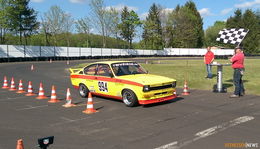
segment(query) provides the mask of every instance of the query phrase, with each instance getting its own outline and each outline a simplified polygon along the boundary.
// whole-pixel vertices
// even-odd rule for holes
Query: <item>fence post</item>
[[[24,44],[24,59],[26,56],[26,52],[25,49],[26,51],[26,46]]]
[[[40,47],[40,58],[41,56],[41,45]]]
[[[69,57],[69,47],[67,45],[67,57]]]
[[[93,57],[93,53],[92,48],[91,46],[91,57]]]
[[[54,54],[54,58],[55,56],[56,51],[55,53],[56,50],[54,45],[54,52],[53,50]]]
[[[81,56],[81,47],[79,47],[79,56]]]

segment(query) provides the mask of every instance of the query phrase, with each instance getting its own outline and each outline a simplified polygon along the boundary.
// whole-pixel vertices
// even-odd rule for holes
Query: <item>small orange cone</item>
[[[90,114],[98,112],[98,111],[94,109],[92,95],[90,91],[88,95],[88,100],[86,110],[82,111],[83,113]]]
[[[52,63],[52,59],[51,60],[50,58],[49,63]]]
[[[51,94],[51,99],[47,102],[52,103],[56,103],[61,101],[57,99],[55,87],[53,84]]]
[[[23,141],[24,140],[21,139],[17,140],[17,142],[16,149],[24,149],[23,142]]]
[[[25,93],[24,89],[23,88],[23,84],[21,79],[19,82],[18,91],[15,93]]]
[[[76,106],[76,105],[72,103],[72,100],[70,92],[70,88],[67,88],[66,99],[66,104],[62,105],[62,106],[67,108]]]
[[[67,65],[71,64],[70,63],[69,59],[67,62]]]
[[[9,91],[15,91],[16,89],[15,84],[13,76],[11,80],[11,85]]]
[[[38,97],[35,98],[38,99],[46,99],[48,98],[44,95],[44,91],[42,83],[40,83],[39,92]]]
[[[34,65],[32,63],[31,67],[31,71],[35,70],[34,69]]]
[[[183,95],[189,95],[190,94],[189,90],[186,79],[184,83],[184,88],[182,94]]]
[[[34,96],[36,94],[33,93],[32,82],[30,80],[28,84],[28,89],[27,94],[24,95],[26,96]]]
[[[9,87],[8,86],[8,82],[6,76],[4,76],[4,82],[2,88],[3,89],[8,89]]]

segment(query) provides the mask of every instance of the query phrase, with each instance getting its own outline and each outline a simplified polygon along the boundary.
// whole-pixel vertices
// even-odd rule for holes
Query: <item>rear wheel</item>
[[[136,95],[133,91],[129,90],[123,90],[122,95],[124,104],[129,107],[133,107],[137,105],[138,104],[138,100]]]
[[[88,97],[89,90],[88,89],[84,84],[80,84],[79,87],[79,93],[82,98],[84,98]]]

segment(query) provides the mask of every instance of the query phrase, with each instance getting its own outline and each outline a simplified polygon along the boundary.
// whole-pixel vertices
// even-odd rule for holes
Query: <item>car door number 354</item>
[[[98,83],[99,91],[104,92],[108,92],[107,82],[99,81]]]

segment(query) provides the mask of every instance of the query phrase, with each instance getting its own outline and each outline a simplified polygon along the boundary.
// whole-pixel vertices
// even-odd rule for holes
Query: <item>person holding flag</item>
[[[239,46],[235,48],[235,54],[233,56],[230,60],[231,64],[232,62],[232,67],[234,70],[233,77],[233,81],[235,88],[234,94],[229,97],[232,98],[237,98],[244,95],[245,93],[245,91],[242,78],[244,73],[244,54],[242,50],[242,47]]]
[[[207,74],[206,78],[211,79],[212,79],[212,68],[211,64],[214,60],[215,57],[213,52],[211,51],[211,47],[207,47],[207,51],[205,55],[204,56],[204,62],[206,65]]]

